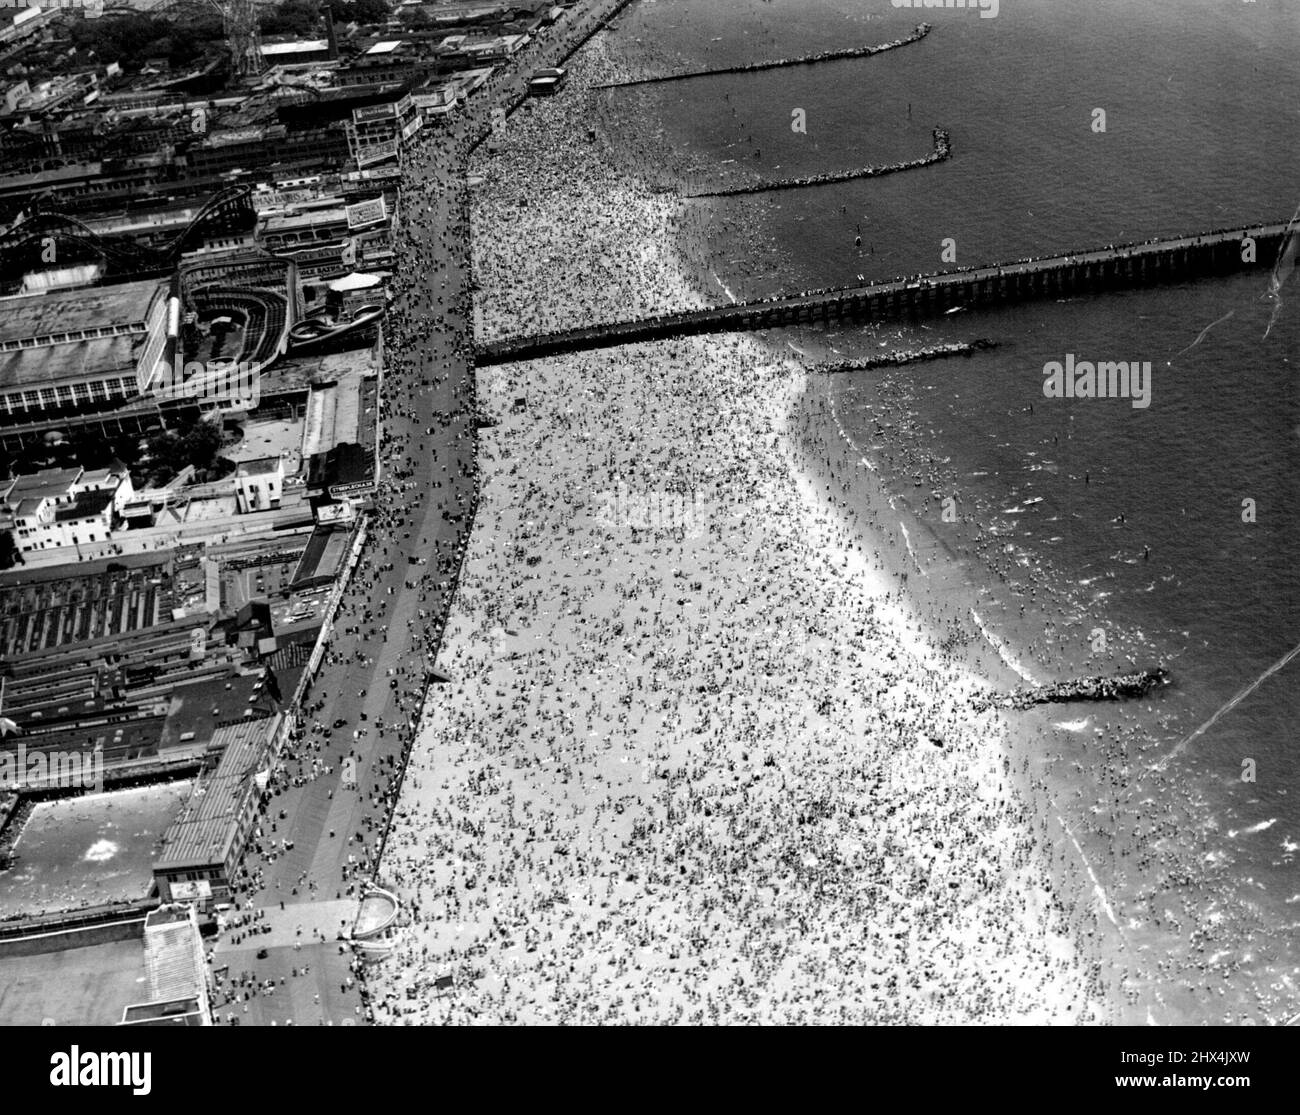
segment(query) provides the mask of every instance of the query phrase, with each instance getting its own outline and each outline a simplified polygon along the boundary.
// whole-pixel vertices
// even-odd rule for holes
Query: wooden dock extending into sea
[[[1125,244],[867,283],[850,287],[832,288],[582,327],[566,331],[506,338],[477,345],[476,361],[483,366],[690,335],[725,332],[744,332],[820,323],[881,320],[938,315],[957,307],[976,308],[1046,297],[1066,297],[1251,271],[1272,272],[1287,237],[1297,231],[1294,224],[1279,222]]]

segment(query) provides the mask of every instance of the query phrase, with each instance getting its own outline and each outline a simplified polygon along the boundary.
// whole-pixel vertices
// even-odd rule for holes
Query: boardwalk
[[[371,541],[344,598],[328,644],[329,654],[307,695],[302,715],[311,737],[323,743],[321,771],[279,789],[263,822],[274,859],[249,851],[242,866],[259,883],[242,888],[239,905],[271,932],[227,935],[216,947],[215,966],[280,981],[277,994],[228,1003],[229,981],[218,999],[217,1015],[247,1025],[353,1023],[367,1019],[358,985],[349,982],[351,950],[338,951],[337,930],[354,915],[356,886],[377,874],[423,694],[422,677],[453,595],[472,520],[476,478],[472,463],[476,410],[469,346],[468,202],[464,153],[488,134],[494,110],[520,105],[521,74],[535,67],[557,65],[625,9],[630,0],[607,0],[577,13],[558,35],[527,48],[468,105],[449,131],[435,135],[413,155],[404,177],[400,242],[408,282],[391,304],[384,327],[387,335],[384,439],[385,479]],[[312,754],[304,751],[295,763],[304,771]],[[310,727],[338,725],[328,737]]]
[[[973,307],[1045,297],[1097,292],[1253,270],[1271,271],[1291,225],[1281,222],[1092,249],[987,266],[959,269],[847,287],[810,291],[718,307],[591,326],[564,332],[503,339],[477,347],[477,364],[490,365],[666,338],[707,333],[749,331],[834,320],[873,320],[937,314],[958,306]],[[1253,255],[1246,250],[1247,238],[1255,242]]]

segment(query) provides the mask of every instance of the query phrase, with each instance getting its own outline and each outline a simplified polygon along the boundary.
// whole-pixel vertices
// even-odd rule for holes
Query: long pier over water
[[[955,307],[976,308],[1045,297],[1060,297],[1182,281],[1249,270],[1271,273],[1287,234],[1296,231],[1287,221],[1014,261],[999,265],[957,269],[849,287],[833,288],[584,327],[562,332],[507,338],[477,346],[477,364],[489,365],[675,337],[720,332],[753,331],[805,324],[937,315]],[[1246,238],[1254,241],[1253,260],[1245,250]]]

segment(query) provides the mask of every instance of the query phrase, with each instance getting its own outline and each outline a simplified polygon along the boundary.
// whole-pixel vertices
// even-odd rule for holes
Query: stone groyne
[[[981,338],[967,342],[954,342],[937,344],[914,350],[896,350],[880,355],[834,362],[816,363],[809,366],[808,371],[815,373],[836,373],[869,370],[874,368],[898,366],[955,356],[970,356],[975,352],[997,348],[997,342]]]
[[[692,193],[685,196],[692,198],[712,198],[809,187],[844,182],[862,178],[877,177],[921,168],[951,158],[951,144],[949,134],[946,130],[936,127],[933,131],[933,149],[930,154],[917,159],[879,166],[869,166],[846,171],[765,181],[742,186]]]
[[[920,23],[910,35],[890,42],[868,47],[858,47],[824,51],[791,59],[782,59],[638,79],[595,85],[594,89],[611,89],[682,81],[712,76],[749,73],[780,68],[818,64],[836,61],[869,57],[920,41],[933,29],[928,23]]]
[[[1156,687],[1169,684],[1171,679],[1168,671],[1163,667],[1156,667],[1133,673],[1113,676],[1097,676],[1070,680],[1014,691],[1003,700],[1004,707],[1023,710],[1039,704],[1085,701],[1117,701],[1144,697]]]

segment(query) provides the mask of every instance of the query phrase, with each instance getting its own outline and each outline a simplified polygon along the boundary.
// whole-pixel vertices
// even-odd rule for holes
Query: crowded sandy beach
[[[1074,1022],[1101,1018],[1096,977],[1053,893],[1048,858],[1007,759],[1005,722],[978,699],[987,686],[935,640],[879,546],[847,527],[799,460],[818,427],[790,425],[806,372],[751,339],[728,337],[665,342],[478,371],[478,407],[494,424],[479,431],[480,492],[474,526],[435,668],[451,680],[430,690],[381,867],[410,916],[396,955],[372,980],[378,1022]],[[622,79],[599,35],[573,62],[569,90],[508,120],[497,154],[481,146],[469,164],[477,340],[701,304],[677,247],[699,225],[684,201],[617,174],[591,129],[592,86]]]

